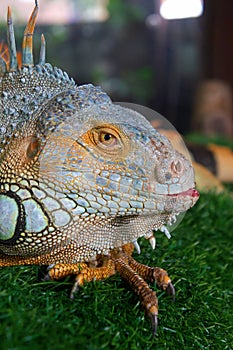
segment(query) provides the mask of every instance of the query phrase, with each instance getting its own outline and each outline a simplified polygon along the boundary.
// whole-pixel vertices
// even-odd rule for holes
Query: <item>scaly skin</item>
[[[47,278],[58,279],[68,275],[76,275],[75,283],[70,296],[85,282],[105,279],[117,272],[125,279],[139,297],[147,315],[151,318],[154,335],[157,327],[158,304],[156,295],[143,279],[157,283],[158,287],[174,295],[174,289],[166,272],[158,267],[151,268],[136,262],[131,256],[135,245],[138,251],[137,237],[146,237],[154,249],[155,241],[152,231],[160,230],[169,235],[166,225],[171,223],[179,213],[184,212],[196,203],[199,195],[194,189],[194,178],[193,169],[189,161],[173,149],[169,141],[151,126],[142,115],[129,109],[113,104],[110,99],[100,88],[90,85],[78,86],[62,71],[44,63],[45,43],[43,38],[39,65],[33,66],[32,37],[38,9],[36,5],[25,31],[23,45],[22,68],[18,68],[14,43],[11,15],[9,10],[8,17],[10,62],[6,67],[4,60],[0,60],[0,245],[0,266],[23,265],[34,264],[49,265]]]

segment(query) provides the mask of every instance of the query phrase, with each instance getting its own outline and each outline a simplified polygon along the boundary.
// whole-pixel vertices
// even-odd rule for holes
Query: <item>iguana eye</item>
[[[121,149],[123,148],[123,142],[117,129],[106,126],[107,127],[103,126],[92,129],[90,133],[90,138],[93,144],[101,150],[108,152],[116,152]]]
[[[113,125],[105,124],[107,125],[100,125],[95,127],[91,129],[86,133],[82,137],[82,141],[86,144],[92,148],[95,147],[95,151],[97,151],[104,156],[109,157],[114,157],[114,159],[119,159],[125,155],[129,150],[129,140],[127,136],[119,129]]]
[[[107,132],[100,132],[98,136],[99,140],[99,142],[100,142],[106,146],[115,146],[118,142],[117,138],[112,134]]]

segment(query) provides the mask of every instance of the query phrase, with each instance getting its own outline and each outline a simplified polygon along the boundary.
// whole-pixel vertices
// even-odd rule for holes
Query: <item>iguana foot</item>
[[[156,333],[158,321],[158,300],[156,294],[148,285],[145,280],[151,283],[155,282],[159,288],[165,291],[174,298],[175,296],[175,290],[166,271],[158,267],[151,267],[141,264],[134,260],[131,256],[133,249],[131,244],[127,244],[120,249],[114,249],[109,256],[105,256],[101,255],[97,257],[96,261],[89,263],[65,264],[58,263],[60,264],[51,265],[48,269],[48,273],[45,279],[60,279],[69,275],[76,275],[74,284],[70,294],[70,298],[74,298],[74,293],[86,282],[90,282],[96,280],[102,280],[114,275],[117,271],[123,279],[129,284],[132,289],[139,297],[146,314],[151,320],[153,335],[157,334]]]
[[[107,278],[115,274],[115,265],[113,261],[110,258],[105,266],[97,267],[86,267],[82,269],[81,269],[80,273],[78,273],[75,279],[75,282],[72,289],[70,294],[70,298],[72,299],[74,298],[74,294],[79,288],[81,286],[86,282],[90,282],[96,280],[102,280]]]
[[[45,282],[47,280],[57,280],[71,275],[75,275],[79,273],[81,269],[86,268],[84,267],[89,266],[85,263],[70,264],[66,263],[59,263],[57,264],[53,264],[49,266],[47,270],[47,274],[44,278]]]
[[[145,280],[151,283],[156,283],[159,289],[165,290],[167,294],[172,296],[174,302],[175,296],[175,290],[170,278],[167,273],[166,271],[159,267],[150,267],[146,265],[140,263],[135,260],[131,257],[130,257],[128,262],[131,268],[135,271]]]
[[[90,282],[96,280],[102,280],[107,278],[115,274],[115,267],[114,262],[110,259],[108,259],[106,265],[99,267],[90,267],[88,264],[84,263],[71,264],[59,263],[54,265],[50,265],[47,270],[47,274],[43,280],[58,280],[71,275],[76,275],[75,282],[71,291],[70,296],[73,299],[75,293],[79,288],[81,286],[86,282]]]
[[[142,305],[148,317],[150,318],[151,322],[153,335],[155,335],[157,330],[158,319],[158,300],[155,292],[151,290],[146,282],[127,264],[124,258],[120,258],[116,260],[115,264],[117,272],[123,277],[133,290],[139,297]]]

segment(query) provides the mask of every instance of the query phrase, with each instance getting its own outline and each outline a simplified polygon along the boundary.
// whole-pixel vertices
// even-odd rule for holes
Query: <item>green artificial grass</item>
[[[197,205],[188,212],[169,240],[161,233],[157,233],[157,248],[153,252],[148,243],[141,239],[142,252],[140,256],[135,253],[136,259],[151,266],[156,265],[165,268],[173,280],[176,291],[176,300],[173,304],[171,300],[163,291],[157,291],[159,302],[159,325],[156,337],[152,337],[149,320],[145,317],[137,298],[118,275],[114,276],[102,282],[89,283],[78,292],[74,300],[69,300],[69,292],[72,285],[71,280],[67,279],[63,282],[40,282],[38,276],[39,267],[21,267],[1,268],[0,307],[0,350],[75,349],[99,350],[104,349],[155,349],[159,350],[194,349],[233,349],[233,313],[232,288],[233,270],[232,266],[233,198],[226,194],[217,195],[211,194],[202,194]]]

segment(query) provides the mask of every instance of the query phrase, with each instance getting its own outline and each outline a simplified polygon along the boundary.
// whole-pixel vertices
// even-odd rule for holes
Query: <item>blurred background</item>
[[[65,70],[80,84],[91,82],[96,85],[101,85],[104,90],[108,92],[114,101],[125,101],[145,105],[157,111],[167,118],[183,135],[195,130],[207,134],[220,134],[230,139],[233,133],[232,120],[233,48],[232,42],[233,34],[233,0],[227,0],[85,0],[39,0],[40,9],[35,38],[35,57],[38,57],[40,33],[44,33],[47,41],[47,61]],[[1,0],[0,23],[1,37],[5,36],[6,6],[11,5],[16,31],[17,49],[20,50],[24,27],[34,4],[34,0]]]

